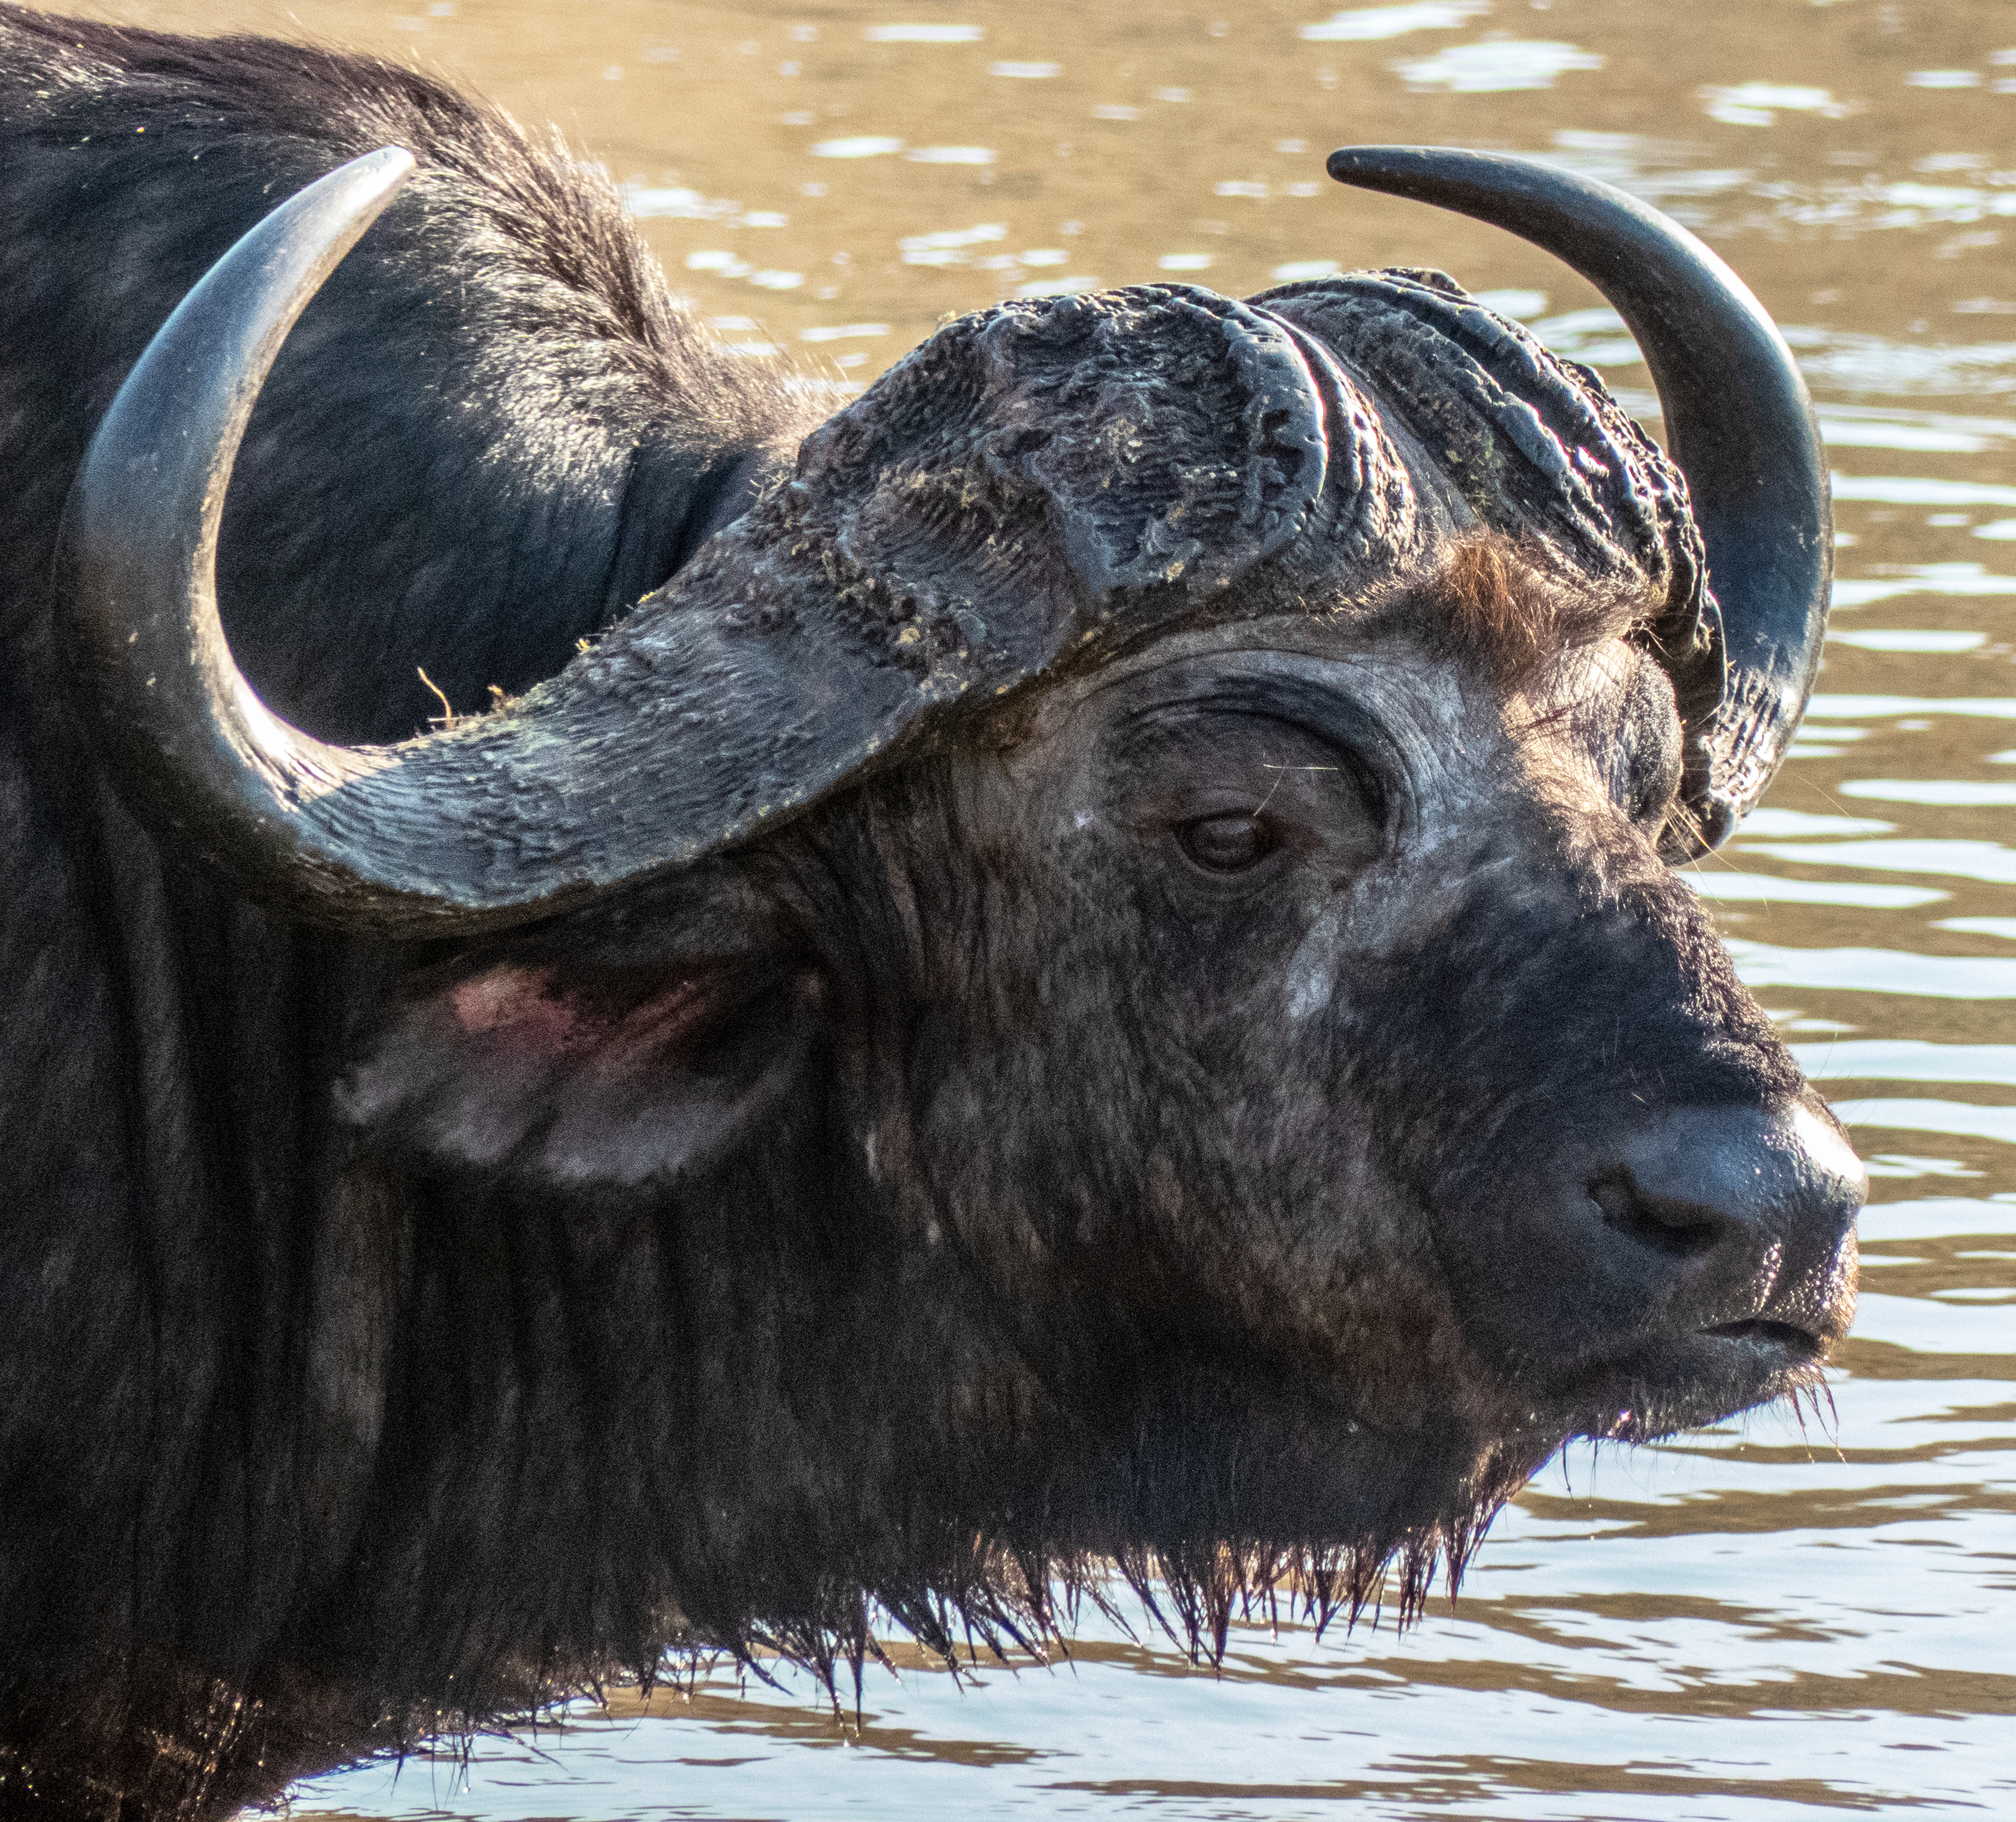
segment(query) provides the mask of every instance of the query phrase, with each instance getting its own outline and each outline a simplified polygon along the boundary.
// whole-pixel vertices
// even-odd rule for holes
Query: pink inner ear
[[[552,1055],[566,1050],[574,1039],[578,1017],[573,1001],[551,993],[551,970],[506,963],[457,984],[447,996],[453,1016],[463,1031],[470,1035],[490,1035],[509,1040],[513,1046]]]
[[[666,981],[661,975],[651,983],[657,989],[626,1005],[600,981],[584,995],[556,984],[553,970],[504,963],[459,983],[446,995],[451,1014],[463,1034],[486,1039],[489,1046],[551,1060],[571,1052],[606,1071],[619,1072],[661,1055],[718,1005],[730,972],[722,966],[700,966]]]

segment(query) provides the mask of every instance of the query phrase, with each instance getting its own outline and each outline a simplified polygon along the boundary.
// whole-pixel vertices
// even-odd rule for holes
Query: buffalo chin
[[[1787,1401],[1797,1413],[1804,1399],[1823,1396],[1827,1341],[1792,1324],[1762,1318],[1724,1323],[1646,1348],[1589,1373],[1562,1395],[1562,1403],[1580,1411],[1571,1426],[1573,1435],[1594,1440],[1645,1442],[1721,1422],[1752,1410]]]
[[[1232,1618],[1255,1607],[1298,1611],[1321,1630],[1339,1616],[1350,1625],[1369,1606],[1406,1624],[1418,1616],[1438,1581],[1453,1600],[1463,1571],[1497,1512],[1567,1438],[1565,1428],[1533,1426],[1504,1437],[1482,1437],[1458,1415],[1435,1428],[1402,1434],[1369,1428],[1286,1383],[1265,1390],[1200,1377],[1173,1387],[1132,1415],[1125,1435],[1087,1448],[1078,1459],[998,1482],[980,1508],[905,1525],[898,1538],[828,1539],[826,1563],[853,1559],[851,1578],[743,1586],[743,1599],[766,1619],[695,1626],[711,1639],[781,1651],[826,1674],[867,1644],[871,1602],[950,1662],[960,1638],[977,1636],[999,1648],[1068,1648],[1055,1601],[1107,1606],[1115,1569],[1175,1644],[1197,1659],[1221,1656]]]

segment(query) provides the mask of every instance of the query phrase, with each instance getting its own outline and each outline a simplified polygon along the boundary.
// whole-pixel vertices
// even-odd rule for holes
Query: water
[[[858,1737],[802,1677],[774,1691],[719,1672],[689,1702],[664,1693],[451,1757],[373,1765],[297,1787],[296,1817],[939,1817],[947,1813],[1234,1817],[1776,1818],[1833,1812],[2016,1812],[2016,13],[1996,1],[1427,0],[1330,14],[1315,2],[1167,8],[950,0],[706,8],[650,0],[469,0],[406,5],[207,0],[117,9],[142,23],[315,34],[443,69],[533,121],[557,120],[623,182],[668,272],[726,344],[840,389],[860,386],[940,319],[1024,290],[1183,278],[1237,293],[1341,264],[1442,264],[1653,410],[1645,369],[1600,300],[1543,255],[1494,231],[1326,183],[1321,154],[1345,140],[1434,140],[1539,153],[1627,185],[1694,225],[1748,276],[1802,354],[1834,455],[1843,574],[1821,697],[1767,807],[1697,873],[1748,976],[1854,1127],[1875,1179],[1863,1232],[1867,1295],[1832,1382],[1838,1417],[1825,1428],[1773,1413],[1637,1453],[1579,1451],[1549,1468],[1499,1521],[1461,1597],[1406,1636],[1237,1626],[1222,1672],[1195,1671],[1156,1637],[1086,1616],[1067,1666],[951,1680],[897,1647],[902,1675],[870,1670]]]

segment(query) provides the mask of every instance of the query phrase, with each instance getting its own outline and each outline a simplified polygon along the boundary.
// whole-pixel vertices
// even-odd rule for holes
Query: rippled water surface
[[[1222,1673],[1193,1671],[1154,1635],[1088,1619],[1060,1669],[869,1676],[858,1738],[803,1679],[774,1691],[720,1673],[689,1703],[663,1694],[447,1758],[372,1765],[297,1788],[295,1816],[797,1817],[962,1814],[1759,1818],[1831,1810],[2016,1812],[2016,7],[1980,0],[1424,0],[1327,14],[1317,5],[944,0],[705,8],[639,0],[416,0],[410,6],[210,1],[102,9],[142,23],[314,34],[432,65],[569,134],[608,164],[679,287],[731,347],[840,386],[858,386],[951,313],[1017,293],[1182,277],[1233,293],[1349,265],[1439,264],[1606,375],[1640,412],[1656,409],[1632,344],[1585,285],[1505,235],[1325,182],[1321,154],[1348,139],[1433,141],[1532,152],[1619,182],[1694,225],[1751,280],[1805,362],[1834,456],[1842,578],[1822,693],[1767,805],[1697,874],[1754,985],[1853,1125],[1876,1180],[1863,1230],[1867,1294],[1834,1381],[1831,1434],[1770,1414],[1654,1449],[1558,1461],[1501,1518],[1461,1597],[1408,1635],[1237,1626]]]

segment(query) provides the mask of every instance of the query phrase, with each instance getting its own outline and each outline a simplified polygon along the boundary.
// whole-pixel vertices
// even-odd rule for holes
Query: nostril
[[[1721,1237],[1726,1223],[1699,1203],[1643,1192],[1627,1171],[1620,1169],[1601,1176],[1590,1181],[1587,1191],[1610,1227],[1644,1246],[1671,1258],[1690,1258],[1713,1248]]]

